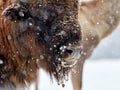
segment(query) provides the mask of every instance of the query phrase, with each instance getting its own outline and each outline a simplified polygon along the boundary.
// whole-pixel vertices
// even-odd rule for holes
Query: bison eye
[[[5,9],[3,13],[7,18],[8,19],[14,21],[18,21],[16,20],[23,21],[29,18],[30,16],[30,14],[27,8],[28,8],[28,4],[24,2],[17,2],[19,3],[15,3],[9,6]]]

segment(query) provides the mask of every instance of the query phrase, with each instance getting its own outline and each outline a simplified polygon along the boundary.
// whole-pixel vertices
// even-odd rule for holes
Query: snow
[[[43,60],[44,58],[44,56],[42,55],[40,55],[40,59]]]
[[[120,59],[112,59],[106,60],[108,59],[103,59],[99,61],[95,60],[90,60],[86,61],[84,68],[83,79],[83,86],[82,90],[120,90],[120,77],[119,79],[120,73],[120,69],[119,71],[120,65]],[[73,90],[72,83],[69,77],[69,81],[67,82],[66,83],[64,89],[63,87],[58,85],[55,81],[56,80],[51,81],[50,78],[45,71],[41,70],[40,69],[41,76],[40,74],[39,81],[39,90]],[[32,85],[30,90],[35,90],[34,87],[34,85]]]
[[[111,35],[101,41],[99,45],[97,47],[95,51],[94,50],[92,57],[91,55],[91,59],[102,59],[107,58],[111,59],[112,57],[112,59],[116,58],[120,58],[120,40],[119,42],[120,36],[120,27],[118,27]]]
[[[0,64],[3,64],[3,60],[1,58],[0,60]]]
[[[119,71],[120,65],[120,42],[118,41],[119,39],[120,33],[120,27],[118,27],[118,29],[113,32],[109,37],[104,39],[98,46],[89,60],[87,60],[84,66],[83,81],[83,86],[82,90],[120,90],[120,69]],[[51,81],[49,76],[45,71],[41,70],[40,69],[39,86],[39,90],[73,90],[72,83],[70,79],[69,80],[65,85],[65,88],[63,88],[57,84],[55,80]],[[34,87],[36,86],[32,85],[29,90],[35,90]]]
[[[93,59],[91,60],[87,60],[84,67],[83,78],[83,86],[82,90],[120,90],[120,69],[119,71],[120,65],[120,44],[119,40],[120,36],[120,26],[111,36],[103,40],[102,41],[98,46],[94,52],[90,59]],[[41,70],[40,69],[40,74],[38,82],[39,82],[39,90],[73,90],[72,83],[69,76],[69,81],[65,83],[65,87],[59,86],[55,80],[51,81],[49,76],[45,71]],[[29,90],[35,90],[35,84],[32,84]],[[64,35],[67,33],[63,31],[58,35]],[[8,40],[10,40],[13,38],[9,35],[7,36]],[[20,16],[24,16],[24,14],[23,12],[19,12]],[[111,23],[113,23],[112,18],[113,17],[109,17],[111,20],[110,24]],[[39,57],[42,59],[44,59],[44,56],[42,55]],[[2,64],[4,63],[0,58],[0,64]],[[31,22],[28,24],[31,26],[34,24]],[[80,0],[83,1],[91,1],[89,0]],[[119,13],[117,10],[116,13]],[[27,73],[25,72],[23,71],[23,73]],[[99,22],[96,23],[99,24]],[[39,33],[36,34],[39,35]],[[88,40],[88,38],[85,39]],[[53,46],[56,47],[56,45]],[[86,53],[83,54],[86,55]],[[9,16],[8,18],[10,18]],[[38,62],[38,59],[37,60]],[[32,69],[31,70],[32,72]]]
[[[82,2],[87,2],[92,1],[94,0],[79,0]]]
[[[72,90],[72,84],[70,78],[68,82],[66,82],[65,87],[64,89],[62,86],[61,86],[57,84],[55,80],[51,81],[53,80],[50,80],[50,77],[48,75],[44,70],[40,70],[40,74],[41,72],[39,79],[39,90]],[[35,90],[35,84],[32,84],[30,88],[30,90]]]
[[[7,36],[8,40],[11,40],[11,35],[9,35]]]
[[[50,77],[42,70],[41,69],[41,73],[40,80],[41,80],[39,86],[40,86],[40,90],[71,90],[72,86],[72,85],[70,81],[68,82],[67,83],[66,87],[64,89],[63,87],[58,85],[54,79],[52,83],[52,81],[50,81]],[[44,82],[44,83],[43,84],[43,82]],[[69,88],[69,86],[70,86],[70,87]]]
[[[33,25],[30,21],[29,24],[29,26],[32,26]]]
[[[110,59],[112,60],[108,59],[110,60],[104,59],[100,60],[102,61],[96,61],[98,60],[93,61],[92,59],[92,61],[88,60],[86,63],[84,67],[83,82],[83,89],[81,90],[120,90],[120,77],[119,79],[120,73],[120,69],[119,71],[120,65],[120,59],[116,60],[118,59]]]
[[[24,12],[19,12],[19,16],[24,17],[24,15],[25,17]]]

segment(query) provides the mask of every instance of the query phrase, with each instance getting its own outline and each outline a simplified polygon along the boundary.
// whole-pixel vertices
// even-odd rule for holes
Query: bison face
[[[14,43],[13,47],[11,44],[11,47],[16,48],[11,52],[17,52],[14,50],[17,50],[19,54],[17,55],[16,62],[17,60],[20,67],[23,63],[24,63],[26,67],[36,68],[37,66],[44,67],[42,68],[47,67],[46,70],[47,70],[56,77],[56,79],[60,81],[60,80],[64,78],[67,73],[68,75],[69,70],[75,65],[80,56],[82,50],[80,46],[81,37],[81,33],[80,26],[78,22],[77,13],[78,15],[78,8],[77,10],[75,5],[74,8],[70,9],[69,7],[62,5],[48,4],[50,3],[45,4],[41,4],[41,1],[37,2],[35,3],[37,4],[32,3],[18,2],[13,4],[4,10],[3,15],[9,20],[5,21],[8,22],[15,28],[11,28],[11,26],[7,26],[5,27],[9,27],[9,33],[10,31],[13,38],[12,42]],[[23,69],[28,69],[24,67],[23,67]],[[13,34],[14,31],[14,36]]]

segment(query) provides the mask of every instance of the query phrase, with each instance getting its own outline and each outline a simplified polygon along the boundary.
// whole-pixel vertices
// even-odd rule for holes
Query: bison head
[[[78,22],[78,15],[79,5],[77,1],[78,0],[28,0],[24,0],[27,2],[21,1],[17,1],[9,5],[5,6],[3,13],[1,15],[2,18],[0,22],[1,26],[0,27],[0,35],[1,44],[0,49],[0,54],[2,57],[3,63],[2,68],[6,68],[6,65],[9,70],[9,75],[7,74],[9,76],[5,76],[9,79],[9,81],[15,82],[15,80],[11,81],[14,76],[18,82],[22,83],[26,80],[27,82],[31,82],[35,77],[36,72],[38,67],[39,68],[43,68],[56,78],[56,79],[62,83],[63,83],[63,80],[70,70],[76,63],[80,56],[81,50],[80,44],[81,38],[81,33],[80,26]],[[7,82],[6,79],[3,79],[3,82]]]

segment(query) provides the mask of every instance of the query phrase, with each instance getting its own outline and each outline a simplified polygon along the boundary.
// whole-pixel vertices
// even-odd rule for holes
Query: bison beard
[[[81,39],[81,32],[80,27],[78,21],[78,16],[79,6],[77,0],[72,1],[72,0],[68,2],[67,0],[34,0],[29,3],[30,2],[24,2],[20,1],[12,2],[12,0],[4,0],[0,6],[4,8],[0,10],[0,59],[4,63],[0,64],[0,85],[1,87],[7,89],[5,88],[13,89],[20,85],[25,85],[26,82],[29,83],[36,80],[37,75],[37,71],[40,67],[41,68],[45,69],[52,76],[50,77],[55,76],[55,77],[60,84],[64,84],[64,81],[70,70],[76,63],[78,58],[79,58],[81,51],[80,43]]]

